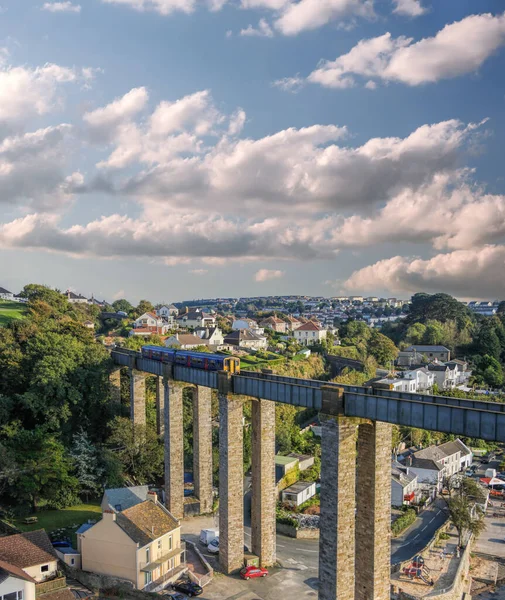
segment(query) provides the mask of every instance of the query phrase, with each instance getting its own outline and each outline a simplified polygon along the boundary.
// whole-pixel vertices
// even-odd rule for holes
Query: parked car
[[[170,593],[164,593],[162,596],[168,600],[186,600],[186,596],[178,592],[172,592]]]
[[[207,548],[209,552],[213,554],[217,554],[219,551],[219,537],[216,537],[208,544]]]
[[[203,592],[203,588],[197,584],[192,582],[188,580],[180,580],[173,584],[172,585],[173,589],[178,592],[185,594],[190,597],[200,596]]]
[[[199,538],[201,543],[206,546],[210,543],[217,537],[219,537],[219,529],[202,529],[200,533],[200,538]]]
[[[252,566],[249,566],[244,568],[240,571],[240,575],[242,579],[249,580],[250,578],[261,577],[266,577],[268,574],[268,570],[264,568]]]

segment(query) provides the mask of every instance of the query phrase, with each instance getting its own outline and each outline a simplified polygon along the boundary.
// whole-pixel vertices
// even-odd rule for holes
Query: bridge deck
[[[505,404],[494,402],[390,391],[368,387],[343,385],[316,380],[304,379],[247,371],[242,371],[240,375],[232,375],[232,389],[234,393],[318,410],[322,408],[322,387],[344,388],[344,412],[346,416],[359,417],[401,425],[410,426],[488,440],[505,442]],[[159,376],[163,376],[163,364],[158,361],[142,358],[140,353],[114,350],[112,354],[113,361],[120,366],[133,366],[137,370]],[[176,365],[174,369],[174,380],[217,389],[217,373]]]

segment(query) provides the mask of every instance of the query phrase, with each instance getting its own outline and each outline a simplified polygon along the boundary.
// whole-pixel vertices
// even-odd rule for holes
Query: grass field
[[[7,325],[10,321],[14,320],[23,319],[27,313],[27,309],[25,305],[15,302],[3,300],[0,300],[0,326]]]
[[[69,537],[75,544],[75,532],[77,527],[89,520],[99,520],[101,516],[100,500],[84,504],[77,505],[60,510],[44,510],[28,516],[37,516],[37,523],[28,525],[23,522],[25,517],[15,520],[14,525],[22,531],[31,531],[39,529],[45,529],[47,533],[60,529],[65,529],[64,537]]]

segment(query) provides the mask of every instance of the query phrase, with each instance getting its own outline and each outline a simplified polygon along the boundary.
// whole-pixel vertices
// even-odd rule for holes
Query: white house
[[[224,345],[236,346],[240,348],[244,348],[258,350],[267,348],[268,344],[266,337],[259,335],[248,330],[236,330],[226,335],[224,339]]]
[[[69,290],[68,290],[64,293],[67,297],[68,302],[74,304],[88,304],[89,300],[85,297],[80,294],[76,294],[73,292]]]
[[[411,468],[403,465],[397,461],[393,461],[392,465],[391,482],[391,506],[401,506],[405,503],[412,503],[416,498],[416,494],[418,487],[418,476],[413,472]]]
[[[14,298],[14,294],[4,288],[0,287],[0,299],[5,300],[13,300]]]
[[[166,339],[164,343],[166,347],[171,347],[188,350],[196,347],[201,345],[205,345],[203,340],[197,336],[193,334],[181,334],[177,333]]]
[[[414,393],[417,391],[416,382],[415,380],[406,378],[400,378],[386,377],[373,382],[373,387],[384,389]]]
[[[252,319],[242,318],[244,319],[235,319],[231,326],[233,331],[238,330],[249,330],[261,336],[264,332],[264,329],[259,326],[257,322]]]
[[[188,328],[207,327],[211,327],[215,326],[216,322],[216,318],[214,316],[204,312],[197,308],[196,310],[179,315],[176,320],[177,324],[182,327]]]
[[[194,329],[194,334],[201,339],[201,344],[204,344],[208,346],[217,347],[223,345],[224,339],[223,334],[219,327],[202,327]]]
[[[443,363],[436,361],[430,364],[426,367],[434,374],[435,382],[440,389],[452,389],[457,385],[458,379],[458,366],[453,363]]]
[[[442,489],[445,472],[445,467],[434,460],[430,459],[416,458],[414,455],[407,458],[406,464],[409,468],[409,471],[417,475],[418,481],[420,483],[426,483],[435,487],[440,492]]]
[[[170,308],[170,307],[163,306],[156,311],[156,315],[165,323],[169,325],[170,327],[174,327],[175,325],[175,320]]]
[[[304,482],[300,481],[281,491],[281,498],[282,502],[288,505],[297,507],[299,506],[311,498],[316,494],[316,482]]]
[[[431,390],[434,384],[435,378],[434,373],[430,371],[426,368],[423,367],[403,373],[405,379],[409,379],[416,382],[416,387],[415,391],[420,392]]]
[[[130,335],[150,335],[154,333],[162,335],[170,328],[168,324],[163,322],[163,320],[154,313],[150,312],[146,312],[135,320],[133,326],[134,329],[130,332]]]
[[[309,321],[301,326],[292,332],[294,336],[296,341],[302,345],[310,345],[315,344],[320,342],[326,338],[327,330],[312,321]]]

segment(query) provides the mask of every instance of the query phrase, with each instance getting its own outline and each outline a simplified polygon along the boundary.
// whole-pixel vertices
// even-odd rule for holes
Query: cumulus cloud
[[[423,7],[420,0],[393,0],[395,5],[394,13],[405,16],[413,17],[417,17],[422,15],[426,13],[427,9]]]
[[[77,186],[82,185],[83,179],[81,173],[65,174],[66,159],[71,152],[71,126],[63,124],[29,133],[5,138],[0,144],[0,206],[12,205],[44,211],[59,208],[70,200],[72,192]]]
[[[307,78],[307,82],[337,89],[353,87],[364,78],[368,79],[367,88],[376,80],[388,82],[395,81],[412,86],[435,82],[477,71],[481,65],[501,47],[505,44],[505,14],[494,16],[490,14],[472,15],[446,26],[433,37],[422,39],[416,42],[411,38],[402,37],[394,38],[388,33],[374,38],[361,40],[347,53],[332,61],[323,61]]]
[[[81,6],[73,3],[69,1],[64,1],[62,2],[47,2],[43,4],[42,10],[43,10],[55,13],[64,13],[62,12],[71,13],[81,13]]]
[[[461,250],[435,256],[429,259],[409,258],[398,256],[380,261],[353,273],[344,284],[346,289],[358,291],[375,290],[387,290],[392,292],[409,293],[418,291],[435,292],[442,290],[460,297],[471,297],[478,293],[479,297],[501,298],[505,296],[505,279],[500,276],[505,270],[505,245],[490,245],[479,249]]]
[[[146,11],[152,11],[165,16],[171,15],[176,12],[180,12],[188,14],[192,13],[198,6],[204,6],[213,11],[221,10],[228,0],[102,0],[103,3],[127,6],[141,12]]]
[[[240,30],[240,36],[265,37],[273,37],[274,33],[272,29],[268,23],[265,19],[260,19],[257,29],[250,25],[245,29]]]
[[[280,270],[275,270],[261,269],[256,272],[255,277],[255,281],[260,282],[268,281],[269,280],[281,278],[284,274],[284,272]]]
[[[58,93],[61,85],[72,82],[81,81],[87,82],[95,74],[91,68],[79,70],[65,67],[54,64],[48,64],[32,69],[25,67],[1,66],[0,60],[0,124],[4,123],[13,124],[25,123],[29,118],[46,114],[53,110],[62,106],[63,98]]]

